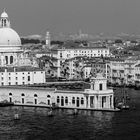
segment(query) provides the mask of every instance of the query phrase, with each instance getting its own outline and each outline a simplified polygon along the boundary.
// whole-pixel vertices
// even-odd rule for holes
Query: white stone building
[[[97,77],[91,79],[91,87],[90,89],[86,89],[83,91],[68,91],[52,89],[43,88],[35,87],[27,87],[29,86],[23,87],[21,86],[16,88],[12,86],[4,87],[6,86],[1,86],[0,89],[0,101],[2,101],[6,100],[10,102],[14,102],[16,104],[14,105],[35,106],[39,106],[50,107],[50,105],[55,104],[59,106],[57,107],[64,108],[70,108],[74,109],[75,108],[79,109],[92,110],[96,110],[113,111],[117,111],[114,106],[114,93],[112,89],[108,89],[107,86],[107,79],[102,76],[101,74],[97,74]]]
[[[9,85],[25,85],[38,84],[45,83],[45,71],[38,68],[30,67],[1,67],[0,70],[0,86]]]

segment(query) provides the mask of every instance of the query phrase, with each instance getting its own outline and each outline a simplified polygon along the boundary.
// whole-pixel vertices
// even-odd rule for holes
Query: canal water
[[[132,89],[128,89],[130,98],[131,96],[130,104],[131,110],[126,110],[119,112],[112,112],[90,111],[79,111],[79,114],[75,116],[71,115],[72,110],[64,110],[60,109],[54,111],[55,117],[47,117],[48,108],[22,107],[0,107],[0,140],[140,140],[140,91]],[[14,120],[14,114],[17,109],[19,114],[20,118],[19,120]],[[120,90],[116,89],[116,94],[120,94]]]

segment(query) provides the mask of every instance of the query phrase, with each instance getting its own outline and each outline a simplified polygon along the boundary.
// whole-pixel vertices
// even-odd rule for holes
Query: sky
[[[140,0],[0,0],[0,11],[2,14],[4,7],[8,13],[11,23],[11,27],[21,36],[36,34],[45,35],[47,30],[54,34],[75,34],[81,29],[83,33],[91,34],[95,35],[100,33],[109,34],[109,35],[122,33],[135,34],[140,34]]]

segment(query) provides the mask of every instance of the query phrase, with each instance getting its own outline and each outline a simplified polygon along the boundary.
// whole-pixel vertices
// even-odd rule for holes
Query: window
[[[11,75],[11,73],[8,74]]]
[[[18,85],[18,82],[16,82],[16,85]]]
[[[34,97],[37,97],[37,94],[34,94]]]
[[[23,94],[22,92],[21,96],[25,96],[24,92]]]
[[[22,73],[23,75],[25,74],[23,73]]]
[[[30,74],[30,72],[27,73]]]
[[[33,73],[36,74],[36,72]]]
[[[11,80],[11,77],[9,77],[9,80]]]
[[[26,78],[22,77],[23,80]]]
[[[1,81],[2,80],[5,78],[1,77]]]
[[[50,98],[52,96],[48,95],[47,94],[47,98]]]
[[[30,81],[30,76],[28,76],[28,81]]]
[[[10,64],[14,63],[13,62],[13,56],[10,56]]]
[[[5,56],[5,59],[7,65],[8,63],[8,56]]]
[[[99,90],[102,90],[102,84],[99,84]]]
[[[16,80],[18,80],[18,77],[16,77]]]
[[[25,83],[26,82],[22,82],[23,86]]]
[[[9,82],[9,85],[11,85],[11,82]]]
[[[73,97],[72,100],[72,104],[75,104],[75,97]]]
[[[65,97],[65,103],[68,104],[68,97]]]
[[[1,84],[2,85],[4,85],[3,81]]]
[[[12,93],[9,93],[9,96],[12,96]]]
[[[84,104],[84,100],[82,96],[81,101],[82,106]]]
[[[60,99],[58,95],[57,97],[57,103],[61,102],[60,101]]]

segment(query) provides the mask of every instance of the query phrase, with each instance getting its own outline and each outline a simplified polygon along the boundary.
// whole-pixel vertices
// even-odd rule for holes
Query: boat
[[[15,104],[13,102],[9,102],[6,100],[0,102],[0,107],[13,106]]]

